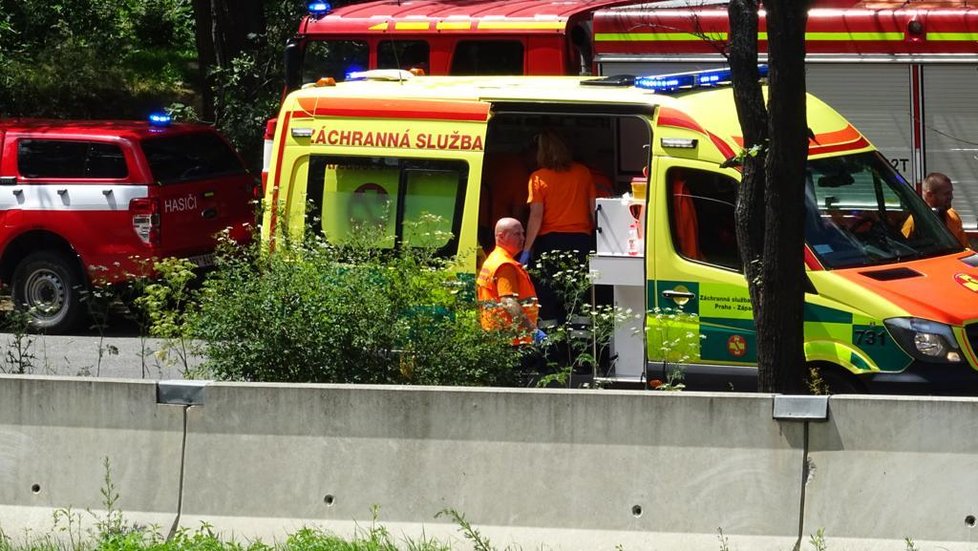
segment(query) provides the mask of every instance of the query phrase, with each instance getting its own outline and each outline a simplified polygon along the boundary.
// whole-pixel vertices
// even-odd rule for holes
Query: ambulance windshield
[[[938,217],[896,171],[876,152],[809,160],[807,171],[805,232],[808,245],[826,268],[844,268],[883,264],[946,254],[962,250],[960,246]]]

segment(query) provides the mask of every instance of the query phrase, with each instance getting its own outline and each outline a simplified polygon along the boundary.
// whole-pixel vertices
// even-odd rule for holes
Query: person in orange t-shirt
[[[537,161],[540,168],[531,174],[528,185],[528,201],[530,209],[525,242],[518,261],[527,266],[533,257],[554,251],[574,251],[580,263],[586,262],[588,253],[593,247],[595,188],[593,178],[588,168],[582,164],[573,161],[570,149],[554,130],[545,130],[539,135],[538,142]],[[565,322],[566,313],[552,289],[541,280],[536,283],[542,305],[541,316],[545,319],[555,319],[560,323]]]

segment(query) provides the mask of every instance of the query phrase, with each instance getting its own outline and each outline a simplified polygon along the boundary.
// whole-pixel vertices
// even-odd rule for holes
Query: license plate
[[[201,268],[212,267],[215,263],[215,258],[213,253],[206,253],[208,254],[198,255],[187,258],[190,262],[194,263],[196,267]]]

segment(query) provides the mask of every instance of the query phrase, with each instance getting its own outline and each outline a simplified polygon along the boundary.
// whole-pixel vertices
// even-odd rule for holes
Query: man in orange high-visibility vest
[[[523,335],[514,341],[514,344],[528,344],[534,341],[540,341],[546,336],[537,327],[538,312],[539,308],[535,289],[527,271],[513,256],[522,250],[525,235],[522,224],[516,218],[502,218],[495,225],[495,247],[485,260],[477,279],[477,298],[482,307],[481,322],[484,329],[488,330],[503,329],[512,327],[518,329]]]

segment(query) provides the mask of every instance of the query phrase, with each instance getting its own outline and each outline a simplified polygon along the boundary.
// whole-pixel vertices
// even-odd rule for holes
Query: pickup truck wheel
[[[81,302],[82,279],[76,266],[65,256],[49,252],[39,252],[29,255],[16,266],[12,279],[12,296],[15,307],[30,314],[30,323],[32,328],[52,333],[60,333],[72,329],[80,320],[83,314],[83,308]]]

